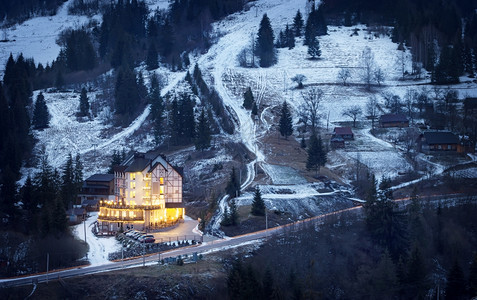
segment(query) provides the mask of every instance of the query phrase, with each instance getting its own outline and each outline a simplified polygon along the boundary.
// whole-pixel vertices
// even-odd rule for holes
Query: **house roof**
[[[107,182],[111,182],[110,181],[114,180],[114,174],[95,174],[86,179],[86,181]]]
[[[86,199],[82,201],[82,205],[85,206],[96,206],[98,204],[99,200],[95,199]]]
[[[140,172],[146,169],[146,167],[150,164],[151,160],[149,159],[144,158],[144,156],[137,156],[139,157],[134,157],[134,158],[131,163],[125,170],[125,172]]]
[[[447,131],[428,131],[423,133],[423,138],[424,136],[425,141],[428,145],[435,144],[457,144],[459,143],[459,139],[454,133]]]
[[[341,135],[353,135],[353,133],[350,127],[335,127],[334,132],[336,133],[334,134]]]
[[[407,117],[403,114],[385,114],[380,116],[380,122],[382,123],[386,123],[403,122],[408,122],[408,121]]]

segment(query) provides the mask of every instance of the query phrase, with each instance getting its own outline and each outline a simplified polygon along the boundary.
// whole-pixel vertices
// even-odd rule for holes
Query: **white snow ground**
[[[114,237],[97,237],[92,233],[92,229],[93,223],[97,221],[98,212],[92,212],[89,217],[86,221],[86,241],[89,247],[87,258],[91,265],[99,265],[109,263],[108,254],[112,252],[119,251],[121,248],[121,246]],[[84,222],[73,227],[73,233],[79,240],[84,240],[85,236],[85,231]]]

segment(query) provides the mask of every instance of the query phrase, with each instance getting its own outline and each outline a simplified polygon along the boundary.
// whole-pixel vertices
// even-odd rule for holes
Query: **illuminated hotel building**
[[[115,168],[114,180],[115,200],[100,201],[98,220],[100,231],[112,233],[122,229],[132,228],[140,230],[151,231],[173,225],[178,221],[184,218],[184,208],[182,200],[182,170],[169,164],[162,155],[151,153],[135,153],[128,156],[123,163]]]

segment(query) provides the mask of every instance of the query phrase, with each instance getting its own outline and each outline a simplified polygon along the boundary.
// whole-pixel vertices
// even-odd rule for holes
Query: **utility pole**
[[[143,240],[143,267],[145,267],[145,243]]]
[[[48,283],[48,279],[49,265],[49,253],[47,253],[47,264],[46,277],[47,285]]]
[[[266,207],[265,208],[266,222],[266,231],[268,231],[268,213]]]
[[[121,254],[122,258],[121,256],[122,263],[122,267],[124,270],[124,245],[121,245]]]
[[[87,215],[83,214],[84,228],[84,239],[85,243],[87,243],[86,238],[86,216]]]

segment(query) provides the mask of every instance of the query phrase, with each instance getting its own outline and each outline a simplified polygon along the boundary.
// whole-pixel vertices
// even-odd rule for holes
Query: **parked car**
[[[147,243],[154,243],[155,242],[155,238],[151,237],[146,237],[148,238],[145,238],[144,242]]]
[[[152,235],[144,235],[142,236],[137,240],[142,243],[143,241],[144,243],[145,239],[150,238],[154,238],[154,236]]]

